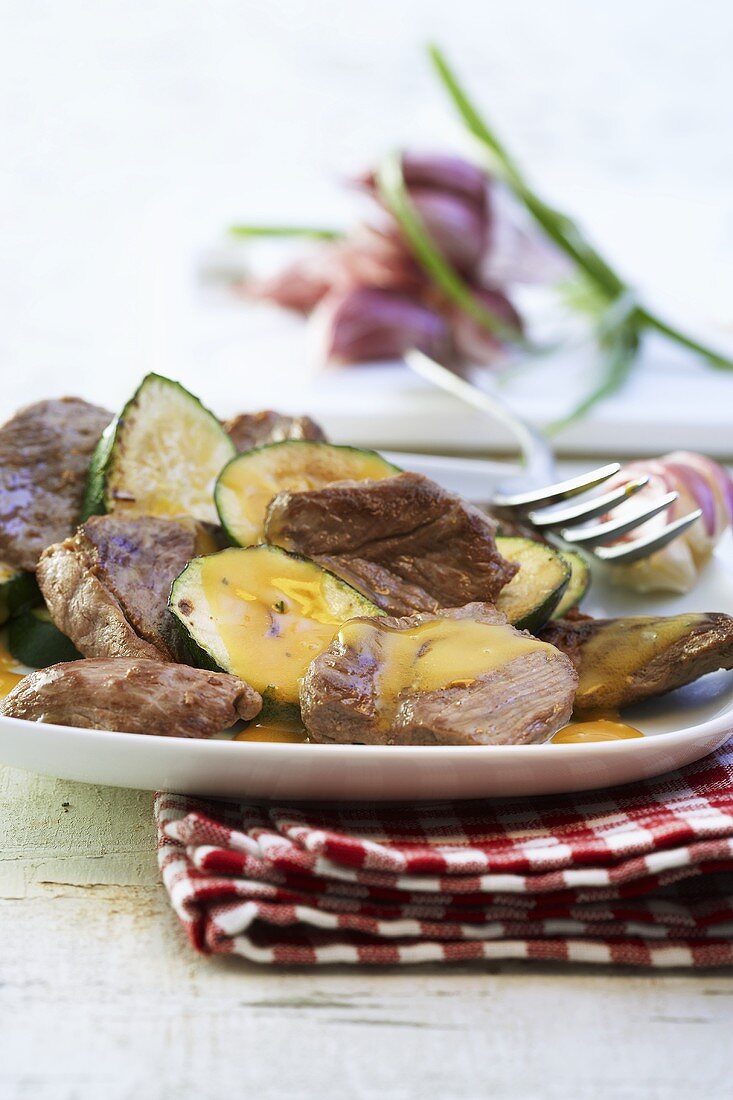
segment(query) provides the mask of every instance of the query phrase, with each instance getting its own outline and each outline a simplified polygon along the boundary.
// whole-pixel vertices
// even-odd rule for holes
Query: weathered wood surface
[[[199,959],[188,947],[156,879],[149,794],[61,782],[5,768],[0,773],[0,928],[0,1097],[34,1100],[149,1100],[253,1096],[260,1100],[341,1096],[403,1100],[419,1097],[567,1100],[640,1097],[649,1100],[686,1100],[694,1094],[714,1100],[730,1096],[730,1026],[733,986],[726,974],[649,974],[512,965],[482,965],[442,970],[261,970],[237,960]]]

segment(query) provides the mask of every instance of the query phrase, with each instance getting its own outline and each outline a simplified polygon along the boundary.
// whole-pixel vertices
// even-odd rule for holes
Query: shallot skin
[[[318,365],[344,365],[399,358],[410,348],[417,348],[446,363],[469,362],[495,369],[506,361],[507,349],[495,331],[481,324],[441,290],[414,255],[395,216],[383,202],[374,172],[366,172],[352,182],[370,198],[371,214],[335,240],[324,241],[268,278],[249,278],[240,287],[244,295],[302,313],[309,318],[310,345]],[[512,329],[523,332],[523,322],[507,292],[511,277],[501,273],[501,263],[490,273],[497,237],[512,232],[513,223],[507,212],[497,215],[497,186],[485,170],[460,157],[442,154],[407,152],[402,157],[403,178],[411,201],[427,233],[445,261],[459,274],[477,302]]]
[[[687,593],[695,586],[703,568],[710,559],[716,546],[733,521],[733,481],[725,469],[709,457],[691,451],[675,451],[656,459],[642,460],[627,464],[609,483],[609,487],[622,484],[641,475],[649,476],[649,484],[631,500],[614,509],[607,518],[618,518],[634,510],[642,503],[651,504],[669,491],[676,491],[680,496],[671,506],[624,537],[620,542],[628,542],[640,537],[657,533],[669,522],[699,508],[703,511],[700,519],[663,549],[637,562],[611,567],[610,576],[614,583],[641,593],[660,592]]]
[[[450,358],[451,340],[448,324],[440,314],[403,294],[367,287],[358,287],[340,292],[335,291],[325,297],[311,316],[312,329],[315,334],[317,359],[334,364],[356,363],[399,358],[412,347],[440,359]]]

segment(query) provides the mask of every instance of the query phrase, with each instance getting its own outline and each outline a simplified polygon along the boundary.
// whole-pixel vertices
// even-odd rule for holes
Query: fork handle
[[[548,484],[555,479],[555,465],[552,451],[547,441],[539,431],[515,414],[503,401],[416,349],[411,349],[404,356],[407,365],[421,377],[503,424],[507,427],[517,442],[521,457],[522,474],[514,475],[507,483],[495,487],[499,493],[511,493]]]

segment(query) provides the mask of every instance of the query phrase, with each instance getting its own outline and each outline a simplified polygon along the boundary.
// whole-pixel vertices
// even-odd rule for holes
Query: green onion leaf
[[[239,225],[232,225],[228,231],[231,236],[246,238],[305,238],[327,240],[335,240],[341,238],[344,234],[340,230],[318,227],[296,226]]]
[[[712,368],[720,370],[733,370],[733,361],[666,322],[655,314],[640,306],[639,313],[642,321],[662,334],[704,358]]]
[[[401,159],[396,153],[385,159],[377,173],[377,185],[380,197],[397,222],[418,262],[446,296],[488,331],[517,346],[526,347],[531,346],[516,327],[507,324],[476,298],[470,287],[448,262],[440,251],[411,200],[403,177]]]
[[[551,239],[608,293],[614,296],[625,289],[625,283],[606,263],[585,238],[575,223],[565,215],[553,209],[530,189],[518,165],[486,121],[472,103],[439,48],[433,45],[429,47],[430,58],[444,86],[452,99],[468,129],[490,154],[492,166],[522,202]]]
[[[733,370],[733,360],[670,324],[629,297],[631,293],[625,281],[591,245],[575,222],[543,201],[529,186],[519,166],[472,102],[439,48],[432,44],[428,49],[431,62],[467,128],[487,152],[490,167],[502,178],[549,237],[596,286],[601,297],[616,304],[622,301],[630,310],[627,319],[614,317],[613,304],[599,333],[601,343],[610,349],[604,379],[597,389],[566,418],[552,429],[556,430],[580,416],[597,402],[621,386],[630,372],[641,331],[651,328],[703,358],[709,366],[719,370]],[[620,331],[614,333],[614,325],[620,325]]]
[[[634,325],[628,324],[615,333],[614,337],[602,342],[601,347],[608,350],[598,383],[568,414],[548,426],[547,434],[552,436],[563,430],[583,417],[598,403],[620,390],[626,382],[633,369],[639,345],[638,331]]]

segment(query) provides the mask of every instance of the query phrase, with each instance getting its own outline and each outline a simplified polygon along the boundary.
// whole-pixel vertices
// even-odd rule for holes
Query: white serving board
[[[216,408],[272,406],[294,412],[305,411],[321,420],[334,440],[356,444],[450,453],[505,453],[513,448],[512,438],[488,418],[418,378],[398,362],[320,369],[313,366],[316,356],[311,334],[303,320],[273,307],[253,305],[217,295],[199,295],[197,308],[188,313],[189,334],[187,344],[198,364],[186,369],[190,386]],[[733,374],[714,370],[660,338],[650,337],[625,388],[555,438],[554,445],[559,455],[592,454],[625,457],[660,454],[678,448],[698,450],[719,458],[733,461]],[[592,386],[596,369],[590,349],[575,349],[542,359],[541,364],[516,371],[498,390],[516,412],[543,428],[565,414]],[[717,347],[727,347],[720,329],[706,332]],[[187,358],[178,340],[178,350],[171,358],[171,370]]]

